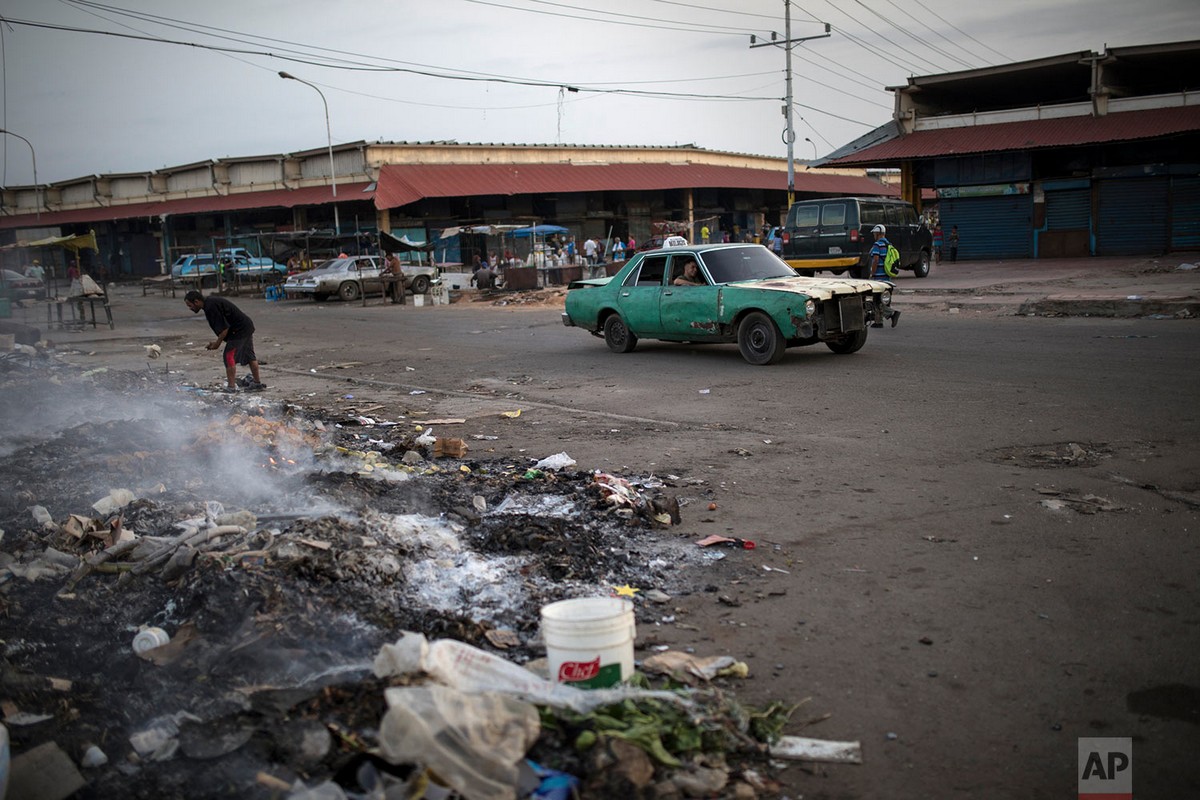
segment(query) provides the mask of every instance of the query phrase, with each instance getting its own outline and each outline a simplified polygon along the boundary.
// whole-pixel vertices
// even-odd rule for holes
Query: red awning
[[[829,162],[838,166],[859,166],[896,163],[904,160],[941,157],[967,154],[1073,146],[1147,139],[1200,131],[1200,105],[1115,113],[1100,117],[1084,116],[977,125],[936,130],[922,130],[890,140]]]
[[[41,213],[40,218],[32,213],[0,218],[0,228],[54,226],[166,215],[206,213],[277,207],[290,208],[299,206],[328,204],[333,200],[330,186],[314,186],[291,190],[287,189],[196,197],[157,202],[112,205],[103,207]],[[338,186],[337,201],[370,200],[374,192],[366,191],[372,184],[362,182]]]
[[[382,167],[375,198],[377,208],[397,208],[427,197],[536,194],[607,191],[641,191],[707,187],[787,191],[786,173],[779,171],[696,164],[518,164],[456,165],[386,165]],[[896,195],[897,190],[869,178],[799,171],[795,175],[795,191],[805,193],[881,195]]]

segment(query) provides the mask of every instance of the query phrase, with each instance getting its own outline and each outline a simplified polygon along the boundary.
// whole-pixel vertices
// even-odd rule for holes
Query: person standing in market
[[[226,375],[226,385],[220,390],[229,393],[238,392],[237,366],[249,366],[251,373],[239,383],[246,391],[260,391],[265,388],[261,381],[258,363],[253,344],[254,325],[250,317],[227,298],[214,296],[204,297],[200,291],[192,290],[185,295],[185,304],[194,314],[203,311],[210,327],[216,335],[216,339],[206,345],[206,350],[215,350],[224,343],[223,359]]]
[[[949,260],[952,263],[956,262],[959,242],[959,234],[957,225],[953,225],[950,232],[947,237],[947,244]]]
[[[710,237],[710,230],[707,224],[703,224],[700,230],[701,244],[708,244]]]
[[[406,298],[405,278],[400,260],[397,253],[393,252],[388,254],[385,260],[386,271],[389,276],[389,290],[392,295],[392,304],[405,304]]]
[[[621,239],[617,238],[612,247],[612,256],[614,262],[620,262],[625,260],[625,246]]]

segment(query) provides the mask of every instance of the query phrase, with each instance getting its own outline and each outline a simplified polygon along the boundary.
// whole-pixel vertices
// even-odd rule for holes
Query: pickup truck
[[[274,271],[282,275],[287,272],[286,265],[279,263],[268,257],[260,256],[253,256],[243,247],[231,247],[219,250],[217,254],[217,264],[227,258],[233,263],[235,272],[242,274],[261,274]]]

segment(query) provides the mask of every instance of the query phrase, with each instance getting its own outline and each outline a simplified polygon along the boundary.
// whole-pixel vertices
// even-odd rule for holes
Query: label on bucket
[[[559,683],[568,683],[577,688],[585,689],[596,688],[604,688],[617,685],[621,679],[621,663],[615,663],[601,666],[599,655],[594,660],[585,662],[563,662],[559,667],[557,679]]]

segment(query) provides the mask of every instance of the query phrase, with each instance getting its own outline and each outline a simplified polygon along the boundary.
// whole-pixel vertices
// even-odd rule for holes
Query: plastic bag
[[[602,689],[584,690],[547,680],[516,664],[457,640],[445,639],[430,643],[420,633],[406,633],[394,644],[384,645],[374,660],[373,669],[378,678],[424,672],[442,684],[466,692],[502,692],[536,704],[566,708],[583,713],[630,698],[650,698],[686,704],[691,701],[674,692],[646,690],[625,686]]]
[[[380,752],[391,763],[426,765],[441,779],[469,800],[515,800],[518,777],[518,763],[541,732],[538,712],[533,706],[501,693],[491,692],[467,694],[448,687],[432,686],[388,688],[384,694],[389,708],[382,721],[380,731]]]

